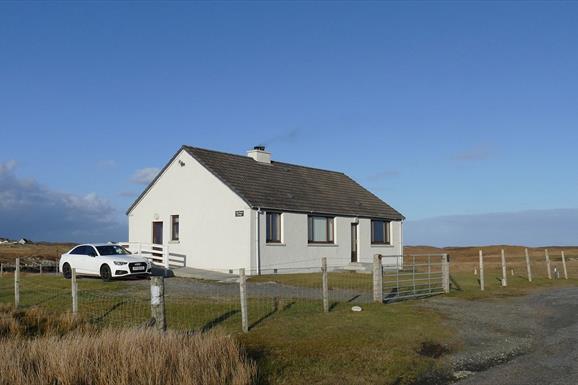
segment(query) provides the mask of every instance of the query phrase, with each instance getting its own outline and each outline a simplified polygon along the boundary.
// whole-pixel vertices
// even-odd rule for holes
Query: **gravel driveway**
[[[448,357],[458,376],[467,376],[456,383],[462,385],[534,385],[574,385],[578,383],[578,287],[546,290],[523,297],[482,301],[468,301],[450,298],[438,297],[424,301],[424,305],[436,309],[444,315],[449,326],[458,331],[458,336],[463,342],[463,349]]]

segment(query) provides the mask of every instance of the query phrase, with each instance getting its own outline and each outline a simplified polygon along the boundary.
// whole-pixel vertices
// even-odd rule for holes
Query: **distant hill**
[[[484,256],[491,257],[496,257],[501,255],[501,250],[504,249],[505,254],[511,256],[524,256],[526,246],[510,245],[491,245],[489,246],[448,247],[443,248],[428,246],[404,246],[404,254],[436,254],[445,253],[449,254],[452,261],[470,261],[478,258],[479,250],[483,250]],[[578,246],[547,246],[543,247],[528,247],[528,251],[531,256],[544,256],[545,249],[548,249],[550,254],[555,255],[559,254],[563,249],[567,256],[578,256]]]
[[[28,244],[0,243],[0,261],[12,261],[18,257],[39,257],[47,259],[59,259],[60,255],[71,249],[76,244],[72,243],[48,243]]]

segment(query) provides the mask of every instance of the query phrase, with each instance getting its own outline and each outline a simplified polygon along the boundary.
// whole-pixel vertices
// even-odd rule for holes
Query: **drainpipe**
[[[257,208],[256,213],[256,253],[257,271],[257,275],[261,275],[261,271],[260,240],[260,220],[261,208]]]
[[[400,252],[402,261],[402,267],[403,265],[404,246],[403,233],[404,222],[402,219],[400,222],[400,236],[399,234],[400,242]]]

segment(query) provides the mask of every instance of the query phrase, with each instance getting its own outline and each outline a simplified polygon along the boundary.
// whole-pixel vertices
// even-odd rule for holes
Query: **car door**
[[[85,261],[86,274],[96,275],[100,275],[100,269],[101,261],[98,253],[96,249],[91,245],[87,245],[85,250],[86,254],[86,263]]]
[[[82,270],[82,265],[84,249],[84,246],[78,246],[73,249],[67,254],[66,255],[66,261],[70,266],[72,269],[76,269],[76,270],[79,274]]]

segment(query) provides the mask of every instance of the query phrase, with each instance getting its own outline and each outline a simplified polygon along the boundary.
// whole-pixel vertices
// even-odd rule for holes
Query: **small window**
[[[180,240],[179,239],[179,215],[172,215],[171,218],[171,240],[176,241]]]
[[[371,244],[383,244],[390,245],[390,222],[382,220],[371,220]]]
[[[281,213],[271,212],[266,212],[266,243],[281,243]]]
[[[308,243],[334,243],[334,217],[312,216],[308,216]]]

